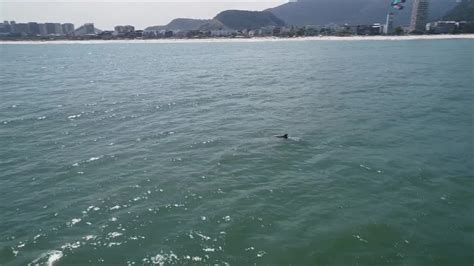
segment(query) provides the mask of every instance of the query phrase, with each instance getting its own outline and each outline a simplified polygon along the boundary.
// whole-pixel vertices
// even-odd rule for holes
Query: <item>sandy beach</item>
[[[131,40],[51,40],[29,41],[0,41],[0,44],[92,44],[115,43],[213,43],[220,42],[218,43],[237,42],[271,42],[304,41],[401,41],[424,40],[437,40],[460,39],[474,39],[474,34],[467,34],[449,35],[420,35],[398,36],[347,36],[343,37],[335,36],[318,36],[312,37],[290,38],[261,37],[255,38],[220,38],[198,39],[147,39],[141,40],[137,39]]]

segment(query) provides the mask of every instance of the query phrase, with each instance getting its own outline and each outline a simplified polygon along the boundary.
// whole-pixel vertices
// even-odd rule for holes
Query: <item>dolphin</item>
[[[288,134],[283,134],[285,135],[276,135],[275,137],[279,138],[288,139]]]

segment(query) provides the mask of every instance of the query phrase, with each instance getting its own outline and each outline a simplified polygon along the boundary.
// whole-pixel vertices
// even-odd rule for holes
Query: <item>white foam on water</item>
[[[123,243],[119,242],[110,242],[108,245],[108,247],[117,246],[121,245]]]
[[[60,251],[54,250],[49,253],[49,257],[47,261],[47,265],[50,266],[51,266],[56,262],[60,260],[63,256],[63,253]]]
[[[90,162],[98,160],[102,158],[104,156],[100,156],[98,157],[91,157],[91,158],[86,161],[89,162]]]
[[[202,258],[198,256],[194,256],[193,258],[192,256],[192,261],[198,262],[202,261]]]
[[[118,205],[116,205],[112,207],[111,206],[110,210],[116,210],[122,208]]]
[[[86,241],[93,240],[97,237],[94,235],[87,235],[82,238],[82,239]]]
[[[63,252],[58,250],[53,250],[46,253],[44,253],[34,260],[28,264],[28,266],[35,265],[43,265],[52,266],[63,257]],[[46,258],[46,263],[44,263],[44,261]]]
[[[195,232],[195,234],[205,240],[209,240],[212,238],[210,237],[197,232]]]
[[[141,197],[135,197],[133,200],[133,201],[137,201],[141,199]]]
[[[215,248],[204,248],[203,251],[206,252],[215,252]]]
[[[109,221],[114,222],[118,220],[116,217],[113,217],[109,219]]]
[[[158,254],[155,256],[148,259],[147,258],[143,259],[143,262],[148,263],[152,262],[150,263],[161,266],[164,265],[177,263],[175,262],[178,261],[178,256],[176,255],[171,251],[170,254]]]
[[[81,114],[76,114],[78,115],[71,115],[67,117],[67,118],[72,120],[77,118],[81,117]]]
[[[164,265],[165,261],[166,263],[166,258],[162,255],[158,254],[156,256],[151,258],[151,261],[153,264]]]
[[[366,243],[368,243],[368,241],[360,237],[360,235],[354,235],[352,236],[356,238],[360,241]]]
[[[112,232],[108,234],[108,237],[111,238],[116,238],[123,235],[123,233],[116,232]]]
[[[79,247],[80,247],[80,243],[78,240],[77,242],[71,243],[67,243],[61,246],[61,249],[68,249],[70,250],[75,249]]]
[[[79,218],[73,218],[69,224],[72,226],[78,223],[83,219]]]
[[[226,222],[230,222],[231,221],[231,217],[230,216],[227,216],[223,217],[223,220]]]

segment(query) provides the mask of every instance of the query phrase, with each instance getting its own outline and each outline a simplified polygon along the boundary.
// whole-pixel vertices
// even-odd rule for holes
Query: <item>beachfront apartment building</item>
[[[410,26],[409,28],[410,32],[424,32],[428,19],[429,0],[414,0],[413,4],[413,8],[412,10]]]

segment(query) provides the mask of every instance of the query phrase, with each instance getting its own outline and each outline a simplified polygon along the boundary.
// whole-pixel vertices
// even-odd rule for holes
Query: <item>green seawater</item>
[[[0,44],[0,265],[268,265],[421,265],[472,266],[474,262],[473,57],[474,40],[420,40],[416,41],[311,41],[183,43],[23,44]],[[285,133],[291,136],[287,141],[273,136]]]

